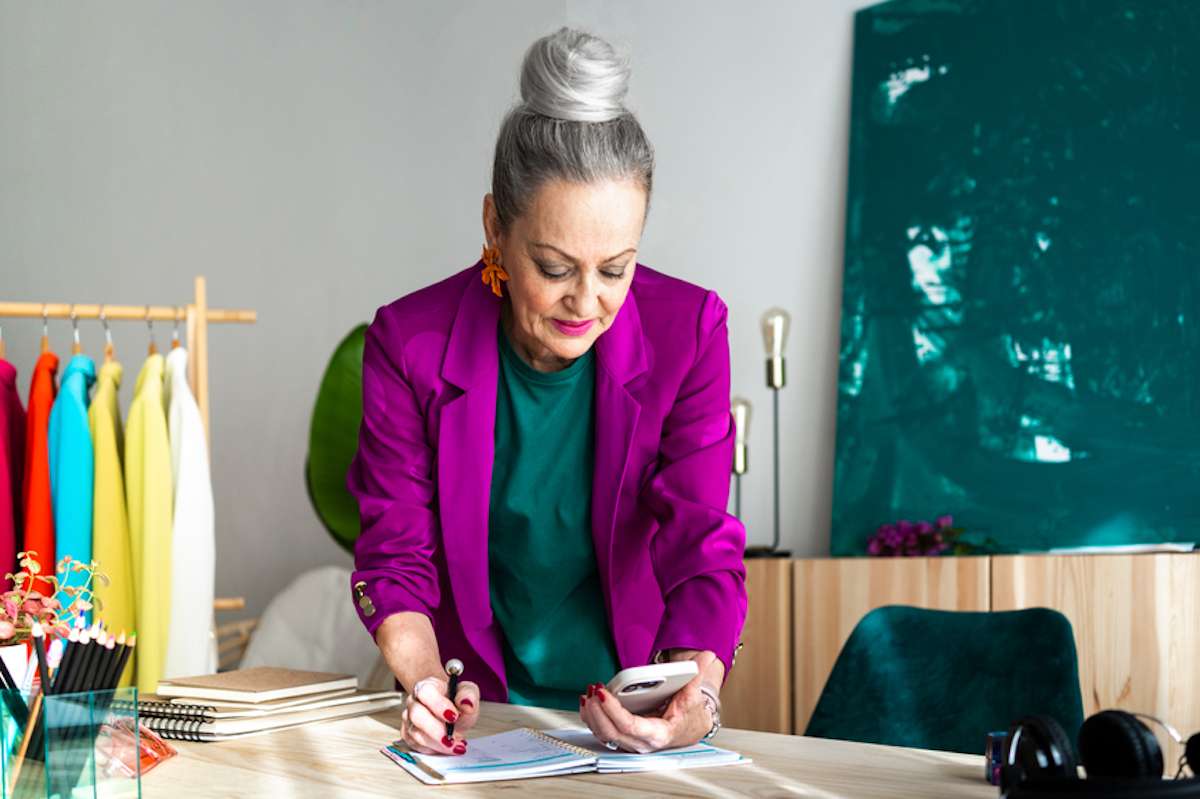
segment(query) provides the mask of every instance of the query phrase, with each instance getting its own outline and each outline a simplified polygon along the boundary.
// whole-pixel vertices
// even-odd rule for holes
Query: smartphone
[[[659,707],[698,675],[698,667],[694,660],[685,660],[630,668],[621,671],[610,680],[606,687],[609,693],[616,697],[623,707],[635,714],[645,713]]]

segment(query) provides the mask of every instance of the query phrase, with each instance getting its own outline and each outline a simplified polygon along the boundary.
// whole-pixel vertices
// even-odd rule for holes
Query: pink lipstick
[[[590,320],[579,322],[568,322],[554,318],[553,322],[557,329],[565,335],[574,336],[582,336],[590,329],[595,320]]]

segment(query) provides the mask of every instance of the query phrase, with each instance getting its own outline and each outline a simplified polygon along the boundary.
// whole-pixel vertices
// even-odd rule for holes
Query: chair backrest
[[[365,323],[354,328],[337,346],[322,377],[310,424],[308,454],[305,465],[305,482],[314,510],[335,541],[350,552],[360,532],[359,509],[346,484],[347,471],[357,449],[359,428],[362,416],[362,361],[366,327]]]
[[[1076,650],[1070,622],[1059,612],[1045,608],[998,612],[957,612],[888,605],[871,611],[860,620],[840,653],[804,734],[809,736],[972,753],[983,752],[986,732],[1007,730],[1011,722],[1029,714],[1048,714],[1058,719],[1073,741],[1084,719]]]

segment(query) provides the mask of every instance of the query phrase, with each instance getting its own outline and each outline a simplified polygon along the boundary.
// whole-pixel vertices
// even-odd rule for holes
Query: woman
[[[622,106],[629,70],[604,40],[564,28],[533,43],[522,66],[522,101],[505,118],[496,147],[492,193],[483,198],[484,258],[469,269],[381,308],[367,333],[363,364],[363,422],[348,485],[359,501],[362,522],[352,586],[359,615],[406,692],[402,740],[419,752],[463,754],[482,699],[579,708],[582,719],[607,746],[642,752],[693,743],[719,728],[719,692],[745,619],[744,527],[726,512],[732,454],[726,309],[716,294],[655,272],[635,261],[649,205],[654,154],[639,124]],[[701,673],[656,716],[634,716],[600,688],[616,671],[656,659],[695,660]],[[466,679],[450,698],[443,658],[463,660]],[[455,737],[445,737],[445,721],[457,721]]]

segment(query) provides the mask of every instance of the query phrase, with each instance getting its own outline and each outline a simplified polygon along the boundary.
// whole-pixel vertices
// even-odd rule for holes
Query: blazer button
[[[357,603],[364,616],[369,617],[373,616],[375,612],[375,608],[371,599],[365,594],[366,585],[365,581],[359,581],[354,584],[354,592],[357,598]]]

